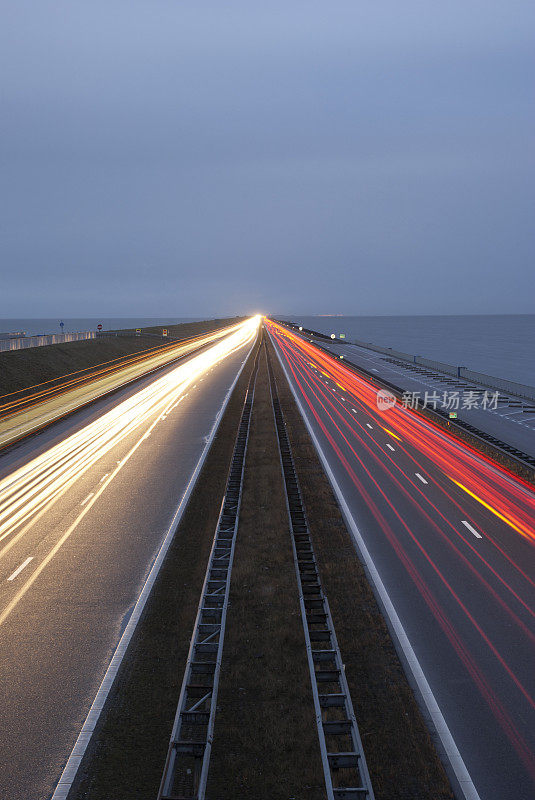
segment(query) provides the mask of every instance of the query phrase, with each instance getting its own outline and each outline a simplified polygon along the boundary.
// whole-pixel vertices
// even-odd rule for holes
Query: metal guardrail
[[[222,504],[202,590],[189,650],[188,657],[158,796],[158,800],[202,800],[205,796],[214,730],[218,689],[230,588],[231,575],[241,502],[244,471],[258,361],[257,355],[245,400]]]
[[[349,800],[359,797],[374,800],[374,795],[360,736],[327,598],[323,591],[287,433],[270,361],[268,356],[270,387],[290,524],[294,561],[300,596],[300,604],[323,768],[327,800]]]

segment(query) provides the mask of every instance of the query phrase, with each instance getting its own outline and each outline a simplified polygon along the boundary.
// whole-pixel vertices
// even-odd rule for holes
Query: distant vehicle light
[[[302,331],[303,329],[303,327],[301,326],[299,326],[299,331]]]

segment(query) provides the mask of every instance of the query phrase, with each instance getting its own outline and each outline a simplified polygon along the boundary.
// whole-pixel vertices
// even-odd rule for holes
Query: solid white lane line
[[[108,477],[109,473],[107,473],[103,475],[99,482],[101,483]]]
[[[415,473],[416,477],[423,483],[428,485],[428,481],[419,473]]]
[[[92,492],[88,494],[88,495],[81,503],[82,506],[86,504],[94,495],[94,492]],[[118,463],[120,463],[119,461]]]
[[[366,422],[367,427],[371,429],[373,429],[373,426],[371,424],[367,423]]]
[[[388,442],[386,445],[390,450],[395,452],[395,448],[391,445]]]
[[[29,557],[8,577],[7,581],[13,581],[22,571],[33,559],[33,557]]]
[[[465,520],[461,520],[462,524],[477,538],[481,539],[482,535],[467,521]]]

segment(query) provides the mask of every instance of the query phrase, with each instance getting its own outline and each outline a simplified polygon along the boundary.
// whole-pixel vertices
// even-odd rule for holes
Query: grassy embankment
[[[12,392],[18,391],[52,379],[56,379],[79,370],[94,367],[109,361],[160,346],[167,340],[145,335],[135,336],[135,330],[128,334],[115,337],[107,336],[95,339],[78,341],[4,352],[0,353],[0,396]],[[244,318],[229,318],[176,325],[169,328],[169,339],[182,340],[232,324]],[[147,333],[161,332],[161,329],[148,328],[143,330]]]
[[[223,318],[167,325],[149,326],[142,329],[143,332],[149,334],[162,335],[163,330],[167,329],[169,338],[177,338],[182,339],[197,335],[199,325],[204,325],[208,327],[203,328],[203,332],[217,329],[231,324],[235,324],[246,319],[248,317],[235,317],[231,318]],[[116,332],[123,334],[135,334],[135,329],[125,329]],[[117,331],[110,331],[111,334]]]
[[[311,799],[322,796],[319,754],[283,490],[264,359],[262,353],[253,412],[239,529],[237,540],[208,794],[211,800],[255,797],[259,800]],[[99,733],[85,761],[73,799],[98,800],[154,797],[159,783],[210,546],[215,527],[251,361],[232,398],[217,437],[154,590],[149,607],[132,644]],[[453,797],[449,785],[330,487],[278,364],[273,361],[324,588],[329,600],[377,800],[445,800]]]

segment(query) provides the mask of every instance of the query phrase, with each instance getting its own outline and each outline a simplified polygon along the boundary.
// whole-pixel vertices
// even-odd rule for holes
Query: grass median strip
[[[299,603],[282,478],[270,397],[265,354],[261,352],[248,448],[240,518],[235,554],[213,748],[207,795],[212,800],[229,800],[254,797],[258,800],[318,800],[325,797],[325,792]]]

